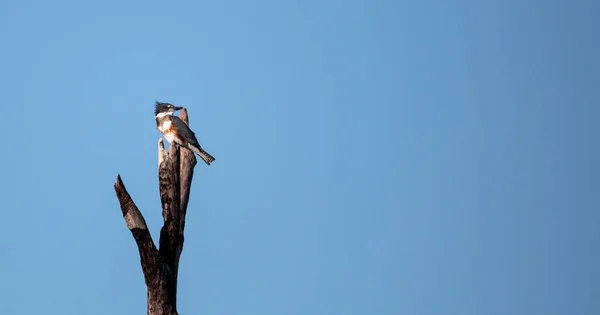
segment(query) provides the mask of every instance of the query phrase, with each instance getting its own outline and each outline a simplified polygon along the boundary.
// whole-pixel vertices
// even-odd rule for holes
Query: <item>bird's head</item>
[[[156,117],[165,117],[163,116],[171,115],[177,111],[183,109],[183,107],[178,107],[173,105],[169,103],[163,103],[156,101],[155,106],[155,113]]]

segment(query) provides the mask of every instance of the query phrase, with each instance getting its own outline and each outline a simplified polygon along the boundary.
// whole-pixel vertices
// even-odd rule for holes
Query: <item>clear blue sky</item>
[[[181,314],[272,315],[463,315],[600,314],[600,221],[599,182],[600,52],[598,36],[600,4],[596,1],[178,1],[4,1],[0,2],[2,125],[4,140],[0,194],[2,200],[0,314],[145,314],[146,294],[136,245],[125,225],[112,186],[119,172],[156,238],[162,223],[157,183],[156,146],[158,137],[152,112],[155,99],[188,107],[191,123],[205,149],[218,159],[211,167],[197,164],[187,222],[186,244],[181,262],[178,306]]]

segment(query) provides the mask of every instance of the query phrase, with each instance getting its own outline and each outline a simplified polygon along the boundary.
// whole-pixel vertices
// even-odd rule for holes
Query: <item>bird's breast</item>
[[[158,129],[161,133],[165,134],[164,133],[168,132],[171,127],[171,121],[167,120],[166,120],[162,122],[158,125]]]
[[[175,137],[175,133],[168,131],[164,133],[164,135],[168,142],[171,143],[174,141]]]

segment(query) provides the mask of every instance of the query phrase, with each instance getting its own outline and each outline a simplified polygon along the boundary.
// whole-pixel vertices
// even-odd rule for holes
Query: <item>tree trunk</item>
[[[178,268],[180,256],[183,249],[185,220],[194,168],[197,162],[193,152],[185,148],[181,149],[176,145],[171,145],[167,153],[161,137],[158,143],[158,154],[159,186],[164,224],[160,232],[159,245],[157,249],[151,236],[143,216],[127,191],[119,174],[114,186],[125,221],[135,240],[140,254],[141,264],[147,288],[147,315],[178,315],[176,304]],[[187,110],[182,108],[180,118],[188,124]]]

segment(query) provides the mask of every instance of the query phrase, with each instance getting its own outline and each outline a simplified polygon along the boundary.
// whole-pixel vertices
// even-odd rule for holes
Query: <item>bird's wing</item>
[[[185,122],[178,117],[173,115],[171,120],[173,125],[178,131],[181,136],[190,141],[192,141],[197,144],[198,142],[196,138],[195,134],[188,126]]]

